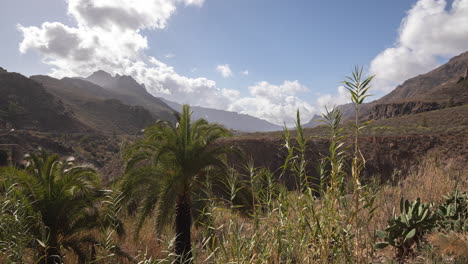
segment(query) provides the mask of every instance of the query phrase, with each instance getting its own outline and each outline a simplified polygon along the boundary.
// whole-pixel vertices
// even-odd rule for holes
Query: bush
[[[377,248],[382,249],[390,245],[397,249],[397,259],[401,259],[409,255],[412,251],[413,246],[415,245],[419,247],[419,244],[423,235],[435,227],[437,216],[432,210],[432,204],[426,203],[421,203],[419,198],[411,203],[407,200],[400,199],[400,210],[401,214],[397,217],[394,213],[392,218],[388,222],[387,228],[383,231],[376,231],[376,235],[385,241],[376,244]]]
[[[457,232],[468,231],[468,192],[461,193],[456,189],[452,194],[445,196],[445,202],[440,205],[437,211],[438,219],[439,217],[437,224],[440,229],[448,231],[455,231]]]

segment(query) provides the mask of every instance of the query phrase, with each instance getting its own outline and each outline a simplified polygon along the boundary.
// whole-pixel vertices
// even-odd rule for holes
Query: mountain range
[[[160,98],[155,97],[148,92],[143,84],[139,84],[130,76],[112,75],[104,71],[97,71],[85,78],[69,78],[57,79],[44,75],[31,76],[31,79],[40,83],[50,92],[68,104],[82,121],[90,126],[103,131],[110,131],[121,133],[127,133],[140,129],[157,120],[175,122],[174,113],[181,110],[182,105]],[[195,106],[191,108],[194,119],[204,118],[210,122],[220,123],[229,129],[246,132],[260,132],[280,130],[281,127],[258,118],[232,112]],[[105,119],[100,121],[99,115]]]
[[[364,120],[377,120],[436,110],[461,105],[468,103],[468,51],[450,59],[448,62],[433,70],[409,79],[404,82],[389,93],[381,98],[372,102],[361,105],[360,110],[360,118]],[[354,114],[354,108],[352,104],[347,104],[338,106],[341,110],[344,118],[349,119],[353,118]],[[322,124],[316,121],[317,115],[304,126],[308,127],[312,127]]]
[[[125,142],[133,141],[145,126],[160,120],[175,122],[174,113],[180,109],[180,104],[153,97],[144,86],[127,76],[114,75],[101,71],[96,72],[86,78],[66,78],[58,79],[43,75],[27,77],[17,73],[12,73],[0,68],[0,144],[16,145],[15,160],[21,161],[22,154],[32,152],[38,147],[63,155],[72,155],[82,161],[90,162],[110,177],[121,174],[123,164],[119,152]],[[359,112],[362,120],[375,120],[363,132],[363,144],[369,148],[368,171],[391,174],[394,168],[408,169],[413,161],[418,160],[419,154],[435,151],[448,159],[454,159],[461,164],[466,164],[466,142],[468,82],[466,72],[468,65],[468,53],[463,53],[434,70],[408,80],[380,99],[363,105]],[[277,152],[283,143],[281,131],[264,133],[246,133],[230,138],[227,142],[241,146],[260,163],[269,161],[272,155],[279,161],[284,160],[283,152]],[[194,118],[205,118],[212,122],[219,122],[234,130],[255,131],[279,130],[281,128],[260,119],[231,112],[200,107],[192,107]],[[317,158],[327,151],[328,130],[320,125],[319,116],[315,116],[306,126],[318,126],[304,130],[308,137],[323,141],[311,143],[310,151],[321,151],[313,156]],[[354,113],[352,104],[340,106],[345,118],[351,119]],[[374,150],[374,146],[381,146],[381,150]]]
[[[53,131],[67,131],[80,132],[94,130],[106,133],[125,134],[135,134],[148,125],[158,120],[175,122],[175,112],[180,111],[182,105],[162,98],[158,98],[149,93],[144,85],[129,76],[113,75],[103,71],[98,71],[85,78],[66,78],[58,79],[43,75],[36,75],[28,78],[18,73],[11,73],[1,68],[0,73],[0,125],[4,126],[8,123],[17,128]],[[377,100],[362,105],[360,111],[360,119],[376,120],[436,110],[466,104],[468,100],[468,51],[451,59],[445,64],[429,72],[407,80],[385,96]],[[210,122],[220,123],[233,130],[247,132],[256,132],[279,131],[281,127],[258,118],[243,114],[197,106],[191,108],[195,119],[204,118]],[[339,106],[345,118],[351,119],[355,113],[351,103]],[[317,114],[304,127],[312,127],[322,124]]]
[[[236,112],[220,110],[218,109],[208,108],[196,106],[191,107],[192,114],[192,118],[196,119],[203,118],[209,121],[209,122],[220,123],[229,129],[245,132],[262,132],[277,131],[282,129],[282,127],[271,123],[262,119],[254,117],[249,115],[236,113]],[[166,104],[176,111],[180,112],[182,108],[182,105],[175,102],[169,101],[161,98]]]

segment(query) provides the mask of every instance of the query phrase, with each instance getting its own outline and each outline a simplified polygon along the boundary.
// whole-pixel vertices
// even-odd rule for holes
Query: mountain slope
[[[134,134],[150,124],[155,122],[158,119],[146,109],[140,106],[134,106],[128,105],[117,99],[115,94],[97,85],[85,80],[70,78],[57,79],[47,76],[33,76],[30,78],[40,83],[49,91],[71,107],[77,119],[98,131],[109,133],[126,134]]]
[[[223,124],[226,128],[244,132],[262,132],[277,131],[282,130],[282,127],[271,123],[267,121],[249,115],[233,112],[215,109],[200,107],[196,106],[192,106],[190,111],[193,111],[193,118],[196,119],[203,118],[210,122]],[[163,99],[171,108],[179,112],[181,111],[183,105]]]
[[[466,99],[467,94],[465,86],[456,86],[461,77],[464,77],[468,68],[468,51],[452,58],[445,64],[425,74],[419,75],[404,82],[387,95],[377,101],[380,103],[394,102],[412,100],[410,101],[421,100],[438,101],[447,100],[458,93]],[[438,95],[437,99],[434,95]]]
[[[119,75],[113,76],[104,71],[97,71],[85,79],[119,95],[118,98],[126,103],[141,105],[153,112],[161,111],[161,105],[170,107],[173,110],[180,112],[182,108],[180,104],[166,100],[162,98],[157,98],[148,93],[143,85],[138,84],[132,77]],[[194,106],[192,106],[193,116],[195,119],[204,118],[210,122],[221,123],[230,129],[248,132],[260,132],[281,130],[282,127],[268,122],[264,120],[247,115],[233,112]]]
[[[462,105],[468,103],[468,51],[452,58],[445,64],[427,73],[416,76],[407,80],[393,90],[388,94],[379,99],[369,103],[361,105],[360,110],[360,117],[366,120],[373,119],[377,120],[399,116],[408,115]],[[349,119],[353,117],[354,113],[354,109],[352,103],[338,106],[341,110],[344,118]],[[306,126],[311,127],[318,125],[311,120]]]
[[[175,112],[164,102],[148,93],[143,85],[138,84],[131,76],[122,76],[118,75],[113,76],[106,72],[102,71],[98,71],[84,79],[90,82],[98,85],[112,93],[114,98],[118,99],[127,104],[141,106],[149,110],[155,117],[157,119],[174,122],[175,120],[173,113]]]
[[[48,92],[41,84],[22,75],[17,73],[9,73],[2,69],[0,73],[0,127],[6,127],[10,126],[16,129],[29,129],[43,131],[78,132],[84,132],[91,129],[76,118],[75,114],[70,108],[57,98]]]

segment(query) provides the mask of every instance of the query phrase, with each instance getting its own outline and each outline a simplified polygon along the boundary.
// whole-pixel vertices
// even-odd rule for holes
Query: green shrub
[[[468,192],[460,193],[457,189],[453,193],[444,197],[446,199],[444,203],[440,205],[437,211],[438,218],[437,224],[440,229],[448,231],[455,231],[457,232],[468,231]]]
[[[400,210],[401,214],[397,217],[394,212],[392,217],[388,222],[387,228],[383,231],[376,231],[376,235],[385,241],[376,244],[376,248],[382,249],[390,245],[396,248],[397,252],[397,258],[400,259],[408,255],[412,251],[412,247],[416,244],[419,248],[419,244],[423,235],[435,227],[437,216],[432,209],[432,204],[426,203],[421,203],[419,198],[411,203],[407,200],[401,198],[400,205]]]

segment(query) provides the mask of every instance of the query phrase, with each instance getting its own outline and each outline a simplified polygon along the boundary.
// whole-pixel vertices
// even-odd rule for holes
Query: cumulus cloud
[[[230,68],[229,64],[225,64],[223,65],[219,65],[216,67],[216,71],[220,73],[224,78],[232,77],[233,75],[232,70]]]
[[[249,87],[250,96],[241,98],[231,104],[229,110],[256,116],[280,125],[285,121],[288,126],[294,123],[297,109],[300,110],[302,119],[309,121],[316,109],[311,105],[298,97],[299,94],[308,91],[308,89],[297,81],[285,81],[281,84],[277,85],[264,81],[256,83],[255,85]]]
[[[56,77],[73,76],[86,76],[99,69],[114,73],[133,76],[138,82],[146,84],[147,89],[155,95],[163,96],[170,100],[216,108],[223,108],[232,99],[232,91],[218,88],[214,81],[203,78],[189,78],[178,74],[173,68],[153,57],[146,55],[144,51],[148,48],[147,37],[141,34],[141,29],[160,29],[166,26],[169,18],[175,11],[178,4],[201,6],[204,2],[199,0],[157,0],[153,1],[139,0],[130,1],[118,0],[68,0],[68,13],[78,22],[75,27],[56,22],[46,22],[39,26],[26,27],[19,24],[18,28],[23,34],[23,39],[19,46],[20,52],[24,53],[31,50],[38,51],[43,57],[43,61],[51,66],[51,74]],[[171,53],[168,57],[174,57]]]
[[[332,107],[344,104],[351,102],[350,97],[349,91],[343,86],[339,86],[336,94],[328,94],[320,95],[317,99],[317,100],[316,104],[320,111],[320,112],[324,112],[325,108],[331,109]]]
[[[407,12],[407,16],[403,19],[399,29],[399,37],[394,46],[385,50],[376,56],[371,63],[370,68],[370,73],[376,75],[376,82],[374,87],[379,90],[387,92],[394,88],[397,85],[407,79],[426,72],[434,68],[440,64],[439,59],[447,59],[453,56],[468,50],[468,0],[454,0],[450,6],[447,0],[420,0]]]
[[[140,83],[144,83],[148,91],[156,96],[162,96],[167,99],[181,103],[241,112],[262,118],[281,125],[284,120],[289,124],[293,123],[296,109],[300,109],[305,121],[316,110],[297,96],[308,90],[297,81],[286,81],[278,86],[265,82],[260,82],[249,88],[249,95],[242,97],[238,90],[219,88],[215,81],[203,77],[191,78],[178,74],[173,68],[154,57],[148,55],[144,52],[149,48],[146,36],[142,34],[144,29],[164,29],[179,5],[191,6],[201,6],[204,0],[135,0],[131,1],[121,0],[68,0],[68,14],[76,20],[76,26],[71,26],[56,22],[46,22],[39,26],[17,26],[24,36],[19,46],[20,52],[37,51],[42,57],[44,62],[51,66],[51,75],[56,77],[75,76],[86,76],[97,70],[102,70],[115,74],[130,75]],[[216,67],[225,78],[234,75],[227,64]]]
[[[249,71],[247,70],[245,70],[241,72],[242,75],[247,76],[249,75]]]

